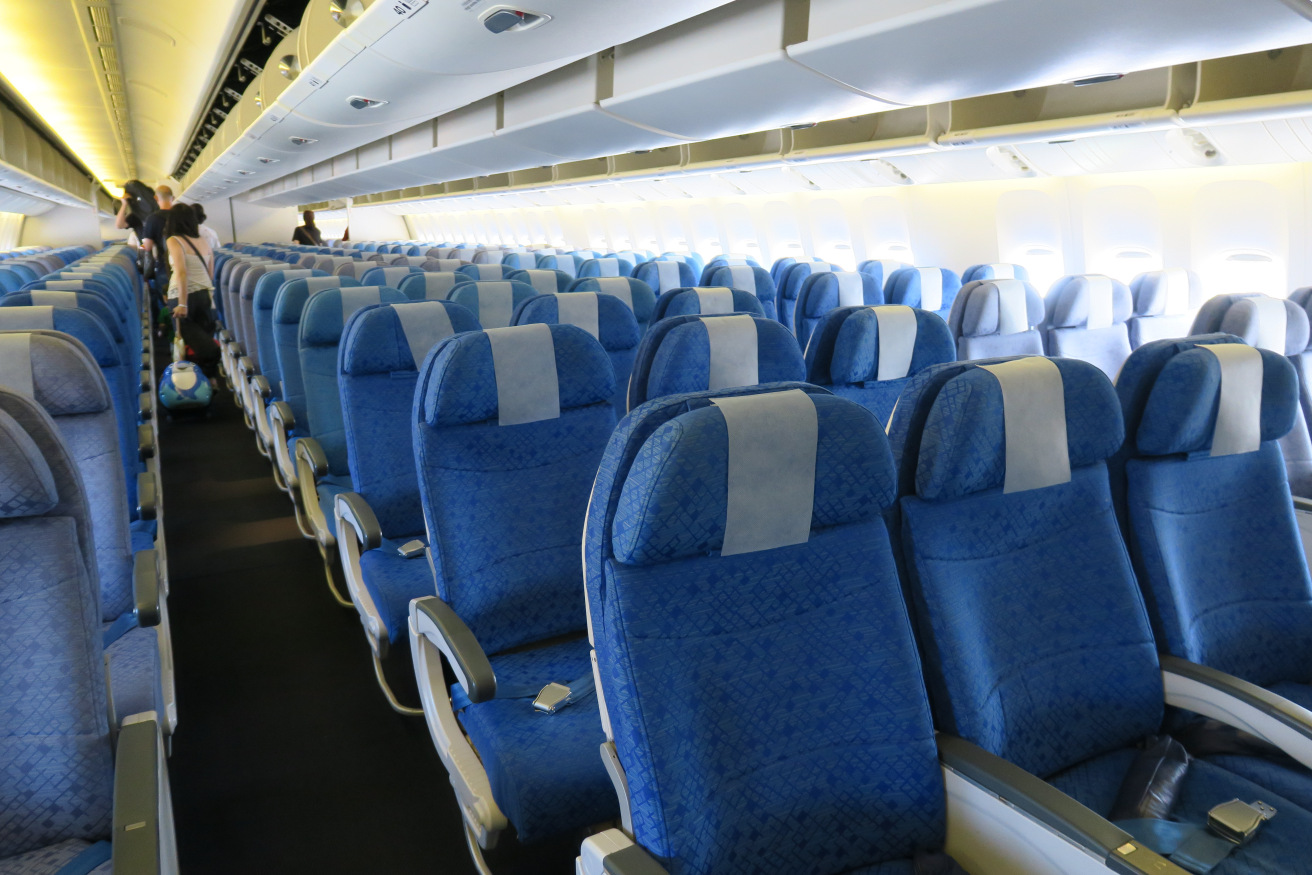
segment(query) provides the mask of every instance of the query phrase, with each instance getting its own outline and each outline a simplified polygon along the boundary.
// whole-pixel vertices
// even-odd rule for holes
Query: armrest
[[[1299,512],[1312,513],[1312,500],[1296,496],[1292,496],[1294,509]]]
[[[133,585],[138,624],[143,627],[157,626],[161,622],[160,583],[158,571],[158,554],[156,549],[141,550],[134,554]]]
[[[138,446],[138,456],[143,461],[154,456],[155,452],[155,437],[152,423],[145,423],[138,426],[137,430]]]
[[[114,797],[112,827],[112,869],[121,875],[162,872],[170,868],[165,849],[174,843],[164,835],[172,828],[166,807],[169,796],[164,789],[167,778],[163,765],[163,743],[159,724],[153,715],[137,715],[143,719],[128,718],[119,731],[115,755]]]
[[[1161,655],[1160,660],[1167,704],[1216,719],[1250,733],[1278,747],[1312,769],[1312,712],[1268,690],[1220,671],[1169,655]]]
[[[295,441],[295,452],[299,467],[301,461],[305,462],[315,481],[328,474],[329,469],[326,455],[320,443],[314,437],[304,437]]]
[[[257,372],[252,359],[248,356],[242,355],[238,361],[238,369],[241,375],[248,379]]]
[[[495,699],[496,685],[495,674],[485,653],[472,632],[449,605],[435,595],[412,601],[411,609],[416,621],[416,627],[445,655],[459,682],[473,704]]]
[[[153,398],[150,392],[142,392],[139,396],[139,418],[144,421],[150,418],[153,406]]]
[[[137,510],[139,518],[145,520],[156,519],[158,498],[157,494],[156,481],[153,474],[149,472],[142,472],[137,475],[137,493],[138,499]]]
[[[966,778],[1102,861],[1112,872],[1160,875],[1184,875],[1184,871],[1139,843],[1128,833],[1039,778],[961,738],[940,733],[937,738],[940,760],[944,766]]]
[[[381,527],[372,509],[362,495],[354,492],[337,494],[335,501],[338,518],[353,530],[361,553],[379,547],[382,541]]]
[[[233,337],[230,331],[226,328],[218,331],[218,336],[219,342],[225,344],[232,341]]]
[[[284,444],[287,436],[295,430],[295,418],[291,406],[284,401],[277,401],[267,407],[270,423],[276,430],[280,428]]]
[[[628,835],[618,829],[610,829],[587,838],[582,845],[579,861],[581,872],[585,875],[661,875],[667,875],[667,870],[643,848],[635,843]]]
[[[272,398],[272,390],[267,378],[262,375],[257,375],[251,379],[251,385],[266,403]]]
[[[151,386],[151,376],[149,370],[142,369],[139,373],[139,391],[144,392],[149,390]]]

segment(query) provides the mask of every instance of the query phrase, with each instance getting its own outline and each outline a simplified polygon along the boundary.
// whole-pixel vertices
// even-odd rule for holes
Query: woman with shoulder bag
[[[208,374],[217,363],[221,354],[212,337],[214,326],[211,297],[213,286],[210,269],[213,255],[207,242],[201,237],[195,215],[190,205],[178,204],[169,209],[165,226],[166,246],[172,271],[168,288],[168,300],[178,332],[187,346],[191,348],[194,360]]]

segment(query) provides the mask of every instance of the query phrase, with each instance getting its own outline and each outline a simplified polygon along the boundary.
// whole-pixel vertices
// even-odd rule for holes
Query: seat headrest
[[[836,337],[829,366],[830,380],[836,384],[853,384],[903,379],[931,365],[955,359],[955,351],[951,336],[943,319],[934,312],[896,305],[887,305],[857,309],[843,320]]]
[[[516,425],[556,418],[567,410],[597,404],[610,405],[616,379],[608,356],[598,341],[581,329],[571,325],[532,324],[455,335],[440,344],[436,353],[429,357],[428,372],[420,378],[425,387],[421,415],[427,426],[440,427],[496,422],[500,425]]]
[[[328,345],[335,346],[340,343],[346,324],[354,313],[367,306],[391,303],[402,303],[409,300],[397,290],[386,286],[357,286],[342,288],[331,288],[312,293],[306,302],[300,322],[299,342],[302,347]]]
[[[1281,354],[1222,339],[1216,343],[1192,344],[1169,359],[1153,382],[1134,441],[1138,452],[1143,455],[1167,455],[1206,452],[1214,456],[1257,450],[1261,442],[1279,439],[1289,432],[1299,411],[1297,375],[1291,363]]]
[[[48,513],[58,505],[58,496],[54,477],[49,466],[31,436],[7,413],[0,411],[0,520],[36,516]]]
[[[413,300],[446,300],[456,285],[471,281],[466,274],[445,271],[443,272],[431,272],[415,273],[404,276],[396,287]]]
[[[515,309],[527,299],[536,295],[533,287],[521,282],[509,280],[497,281],[479,281],[457,284],[449,294],[449,298],[474,312],[484,329],[508,327],[512,324]]]
[[[868,273],[841,271],[827,271],[809,276],[803,284],[803,293],[799,299],[804,306],[803,317],[814,319],[837,307],[862,306],[874,306],[884,303],[883,293],[876,278]],[[802,333],[799,326],[799,338]]]
[[[1172,316],[1184,315],[1192,309],[1200,294],[1200,285],[1197,275],[1187,269],[1171,269],[1144,273],[1134,278],[1131,288],[1134,315],[1139,317]]]
[[[461,332],[479,330],[480,326],[471,312],[457,304],[447,301],[420,301],[363,308],[355,314],[342,340],[341,365],[342,373],[352,376],[413,371],[420,369],[428,352],[445,338]]]
[[[692,267],[684,260],[670,260],[670,257],[663,256],[659,259],[645,262],[636,269],[635,276],[650,286],[657,295],[673,289],[691,287],[696,285],[698,278]]]
[[[652,320],[657,301],[657,297],[651,286],[642,280],[628,277],[581,278],[569,286],[568,291],[592,291],[599,292],[617,297],[632,310],[639,323],[646,323]]]
[[[118,347],[115,343],[110,332],[101,319],[86,311],[60,307],[44,306],[0,306],[0,331],[12,331],[39,330],[60,332],[71,335],[83,344],[97,365],[102,368],[113,367],[122,364]]]
[[[878,420],[866,409],[845,399],[790,390],[718,399],[713,404],[680,415],[657,427],[638,450],[620,494],[613,527],[612,545],[617,561],[631,565],[656,564],[718,552],[729,555],[805,543],[812,531],[875,519],[895,500],[896,485],[888,443]]]
[[[752,292],[724,287],[696,287],[666,291],[657,301],[652,317],[658,319],[681,315],[709,315],[731,313],[746,313],[757,316],[765,316],[765,311],[756,297]]]
[[[1032,285],[1019,279],[980,281],[964,288],[962,294],[967,295],[962,308],[960,335],[970,337],[1018,334],[1032,329],[1043,321],[1044,301]]]
[[[112,401],[104,375],[86,347],[72,336],[52,331],[14,332],[0,331],[0,383],[18,393],[35,399],[52,416],[98,413],[111,409]]]
[[[520,304],[514,319],[516,325],[535,323],[573,325],[582,329],[598,340],[608,352],[635,349],[640,338],[639,326],[633,312],[619,299],[613,296],[596,292],[573,292],[562,294],[548,294],[532,297]]]
[[[1306,351],[1309,340],[1309,320],[1307,312],[1295,302],[1262,295],[1254,295],[1235,299],[1221,319],[1219,331],[1240,337],[1245,343],[1283,355],[1294,355]]]
[[[805,379],[805,364],[795,338],[782,324],[774,320],[743,314],[676,317],[658,322],[665,333],[654,335],[655,326],[647,332],[655,348],[639,395],[641,401],[664,395],[784,381],[801,381]],[[643,380],[642,361],[635,364],[634,379]]]
[[[912,267],[913,266],[903,262],[889,259],[872,259],[859,263],[857,272],[866,273],[874,277],[882,290],[887,282],[896,271]]]
[[[1027,270],[1023,265],[1007,263],[984,263],[970,266],[962,275],[963,284],[969,282],[996,279],[1018,279],[1028,282],[1030,278]]]
[[[1049,294],[1047,308],[1050,314],[1049,323],[1052,328],[1081,328],[1096,330],[1127,322],[1133,311],[1132,297],[1127,286],[1111,277],[1091,274],[1066,277],[1058,281]]]
[[[618,258],[595,258],[585,262],[579,270],[587,270],[599,277],[617,277],[626,276],[632,272],[633,265]]]
[[[565,290],[569,285],[572,279],[569,275],[561,271],[550,269],[529,268],[512,271],[507,275],[508,279],[525,283],[532,286],[538,294],[554,294]]]
[[[711,271],[708,280],[709,286],[724,286],[749,292],[757,296],[772,298],[775,293],[774,284],[768,271],[761,267],[753,264],[727,264],[717,267]]]
[[[933,311],[949,309],[961,287],[961,279],[954,271],[933,267],[910,267],[895,271],[884,283],[884,298],[887,303],[904,305]]]
[[[1104,461],[1120,448],[1124,431],[1120,402],[1110,381],[1099,368],[1083,361],[1028,356],[971,366],[942,385],[925,421],[916,468],[916,492],[926,500],[949,500],[997,488],[1010,493],[1067,483],[1073,469]]]

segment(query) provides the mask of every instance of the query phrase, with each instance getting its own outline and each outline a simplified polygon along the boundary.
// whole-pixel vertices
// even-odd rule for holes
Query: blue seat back
[[[575,292],[562,295],[540,295],[528,299],[518,306],[514,318],[514,325],[534,324],[571,324],[581,328],[599,341],[606,352],[614,371],[616,391],[612,397],[617,419],[622,417],[627,409],[627,387],[641,333],[632,311],[618,297],[598,292]]]
[[[0,291],[7,292],[17,291],[23,287],[27,281],[21,272],[14,268],[7,265],[0,267]]]
[[[580,265],[577,276],[581,278],[596,277],[627,277],[633,274],[634,266],[631,262],[618,258],[594,258],[585,261]]]
[[[813,273],[801,284],[794,312],[794,331],[799,345],[805,350],[812,333],[825,314],[838,307],[859,306],[877,306],[886,302],[875,278],[865,273],[841,271]]]
[[[813,274],[826,272],[841,271],[841,266],[832,263],[803,261],[790,266],[784,275],[783,281],[778,284],[778,292],[776,306],[779,321],[791,331],[794,327],[794,314],[803,283]]]
[[[984,263],[969,266],[961,275],[962,284],[980,280],[1007,279],[1018,279],[1030,283],[1030,276],[1026,268],[1022,265],[1010,263]]]
[[[526,300],[538,294],[533,287],[522,282],[506,281],[479,281],[460,284],[453,289],[448,298],[472,311],[485,329],[507,327],[512,324],[515,309]]]
[[[515,269],[499,263],[492,264],[478,263],[472,263],[460,266],[456,272],[474,281],[492,281],[506,279]]]
[[[576,281],[571,275],[563,271],[547,269],[532,268],[528,269],[511,270],[506,276],[507,279],[525,283],[532,286],[539,294],[552,294],[564,292]]]
[[[438,593],[465,621],[488,654],[585,629],[579,545],[589,495],[607,439],[614,428],[614,375],[603,347],[583,330],[570,325],[524,325],[511,328],[457,335],[442,342],[426,360],[416,395],[414,449]]]
[[[1117,388],[1129,431],[1123,468],[1112,467],[1114,481],[1123,476],[1125,520],[1132,554],[1160,647],[1166,652],[1237,676],[1262,686],[1291,681],[1307,684],[1312,655],[1312,586],[1278,443],[1300,417],[1297,374],[1289,360],[1276,352],[1248,347],[1233,336],[1213,335],[1201,339],[1155,341],[1136,351],[1125,364]],[[1221,393],[1248,401],[1242,407],[1224,408]]]
[[[537,265],[537,257],[535,253],[526,251],[524,252],[515,252],[507,253],[503,258],[502,263],[509,271],[527,270],[536,269]]]
[[[0,539],[7,547],[0,551],[0,634],[5,642],[6,692],[0,712],[0,766],[7,778],[0,785],[0,809],[6,812],[4,829],[0,831],[0,857],[5,859],[73,839],[94,841],[110,837],[114,802],[113,761],[97,592],[92,576],[95,566],[86,502],[76,471],[49,417],[30,399],[0,387]]]
[[[652,259],[655,261],[678,261],[688,264],[694,272],[694,278],[699,277],[705,267],[705,260],[699,253],[693,252],[683,252],[667,251]]]
[[[650,260],[652,256],[649,252],[637,250],[622,250],[608,253],[606,257],[613,257],[621,259],[628,262],[636,267],[637,265]]]
[[[646,284],[658,298],[664,292],[679,288],[696,287],[700,271],[694,270],[693,266],[682,260],[672,260],[662,256],[637,266],[633,273],[633,278]]]
[[[1014,355],[1043,355],[1044,349],[1043,338],[1037,327],[1042,323],[1044,316],[1044,300],[1031,285],[1021,280],[976,281],[964,286],[955,299],[948,320],[949,329],[956,341],[958,358],[963,361]]]
[[[256,334],[255,341],[262,366],[261,371],[275,394],[280,396],[281,374],[277,351],[277,341],[273,315],[278,294],[286,283],[304,280],[307,291],[313,292],[321,289],[355,285],[353,280],[330,276],[324,271],[316,269],[296,269],[268,273],[258,281],[252,304]]]
[[[927,367],[955,360],[955,348],[945,322],[936,313],[893,305],[875,307],[848,307],[831,310],[820,321],[805,350],[806,380],[863,405],[873,412],[883,425],[887,425],[899,397],[910,379]]]
[[[883,294],[885,302],[934,311],[944,318],[948,318],[953,303],[962,285],[961,278],[954,272],[945,268],[927,267],[907,267],[895,271],[885,279]]]
[[[578,264],[571,255],[560,253],[548,255],[537,255],[536,265],[537,269],[556,270],[561,271],[567,274],[572,278],[577,278],[578,270]]]
[[[1131,348],[1136,349],[1154,340],[1180,338],[1189,336],[1194,311],[1200,302],[1202,293],[1200,280],[1194,272],[1183,269],[1172,269],[1139,274],[1130,284],[1133,312],[1127,323]]]
[[[715,285],[712,281],[712,274],[721,267],[732,266],[739,266],[760,267],[759,261],[747,256],[723,255],[717,255],[709,259],[699,274],[699,284],[704,286]]]
[[[445,271],[439,272],[429,272],[425,272],[403,276],[397,288],[413,301],[430,300],[446,300],[456,285],[471,281],[466,274]]]
[[[355,312],[369,305],[402,303],[409,300],[397,290],[383,285],[325,289],[312,293],[306,302],[299,326],[298,349],[305,394],[307,432],[319,442],[327,459],[330,473],[334,475],[346,475],[349,471],[341,401],[338,385],[338,351],[346,324]]]
[[[873,277],[881,290],[885,289],[888,280],[896,271],[913,266],[900,261],[888,259],[873,259],[860,262],[857,268],[858,272],[864,273]]]
[[[654,318],[654,311],[657,300],[656,294],[648,284],[640,279],[623,277],[613,278],[587,278],[576,280],[569,285],[567,292],[599,292],[617,297],[633,312],[641,333],[645,333],[649,324]]]
[[[1081,359],[1097,365],[1113,380],[1131,351],[1127,322],[1133,311],[1131,293],[1126,285],[1110,277],[1093,274],[1064,277],[1056,282],[1045,298],[1045,319],[1041,329],[1045,334],[1045,347],[1049,355]]]
[[[422,272],[420,268],[408,265],[400,266],[375,266],[361,272],[358,278],[362,286],[387,286],[396,288],[403,279],[410,275]]]
[[[107,330],[119,352],[119,360],[139,369],[141,360],[141,345],[139,331],[129,334],[114,304],[103,295],[92,291],[68,291],[32,289],[7,294],[0,298],[0,306],[41,306],[64,307],[84,310],[96,316]]]
[[[713,287],[721,286],[748,292],[756,297],[765,315],[769,318],[777,318],[776,286],[769,272],[760,266],[751,264],[733,265],[725,264],[714,268],[708,267],[704,274],[707,281],[701,285]]]
[[[628,409],[632,410],[648,400],[662,396],[784,381],[799,381],[805,378],[805,364],[795,340],[778,322],[745,314],[671,317],[652,324],[639,346],[629,384]]]
[[[1106,461],[1121,446],[1123,427],[1119,402],[1109,379],[1096,366],[1077,360],[1026,357],[936,366],[915,377],[900,403],[888,435],[903,474],[901,508],[907,578],[938,729],[960,736],[1042,778],[1101,754],[1129,747],[1159,729],[1163,715],[1163,689],[1156,647],[1112,504]],[[920,391],[934,384],[939,370],[945,375],[935,391]]]
[[[273,390],[292,410],[294,421],[294,432],[298,435],[308,434],[308,416],[306,405],[305,389],[299,353],[300,326],[305,305],[311,296],[329,288],[359,287],[359,283],[348,277],[301,278],[284,284],[275,297],[273,316],[273,335],[277,361],[278,385],[270,385]],[[329,278],[335,280],[337,285],[328,283]]]
[[[476,318],[465,308],[448,301],[425,301],[364,307],[349,319],[341,344],[339,363],[339,383],[349,471],[353,488],[367,500],[378,520],[385,538],[422,534],[424,528],[411,438],[414,395],[420,369],[428,352],[449,335],[480,329]]]
[[[758,299],[751,292],[725,287],[696,287],[671,290],[657,298],[651,319],[656,321],[678,315],[710,315],[722,313],[745,313],[757,316],[767,316]]]

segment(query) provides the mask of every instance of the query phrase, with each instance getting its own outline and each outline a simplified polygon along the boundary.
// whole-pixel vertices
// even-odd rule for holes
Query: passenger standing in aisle
[[[322,236],[314,221],[314,213],[311,209],[303,212],[303,224],[295,229],[293,235],[293,243],[310,246],[323,246]]]
[[[141,236],[143,249],[151,255],[154,261],[153,279],[151,284],[152,294],[152,310],[158,314],[164,305],[165,292],[170,284],[170,268],[165,242],[167,235],[165,225],[174,202],[172,189],[168,186],[162,184],[154,189],[159,209],[146,218]]]
[[[201,234],[192,207],[186,204],[177,204],[167,211],[165,233],[168,258],[172,268],[167,294],[168,305],[184,341],[192,350],[195,361],[208,371],[218,360],[218,348],[211,336],[215,327],[212,312],[212,250]]]

